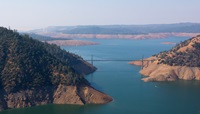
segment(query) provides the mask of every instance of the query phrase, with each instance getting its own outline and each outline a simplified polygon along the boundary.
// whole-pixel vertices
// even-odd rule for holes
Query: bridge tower
[[[91,63],[93,66],[93,55],[91,55]]]
[[[144,56],[142,54],[142,62],[141,69],[143,69],[144,65]]]

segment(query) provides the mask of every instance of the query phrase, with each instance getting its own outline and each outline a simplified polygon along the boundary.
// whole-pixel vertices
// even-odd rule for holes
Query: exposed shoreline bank
[[[144,82],[155,81],[174,81],[182,79],[183,80],[200,80],[200,69],[199,67],[195,67],[179,66],[171,66],[164,64],[158,64],[155,62],[152,61],[156,58],[151,57],[143,60],[153,60],[151,61],[142,61],[134,61],[128,63],[130,64],[140,66],[143,64],[143,68],[142,70],[141,68],[140,73],[146,77],[142,79]]]
[[[49,36],[55,38],[71,38],[69,39],[78,38],[89,38],[106,39],[110,39],[114,38],[121,39],[132,39],[136,40],[143,39],[161,39],[166,38],[171,36],[182,37],[193,37],[199,35],[200,33],[175,33],[177,32],[169,33],[153,33],[143,34],[133,35],[129,35],[113,34],[114,35],[110,34],[66,34],[62,33],[48,32],[44,33],[46,32],[38,32],[37,34],[43,35],[45,36]]]
[[[55,44],[59,46],[80,46],[93,45],[97,45],[100,43],[96,42],[87,41],[77,40],[54,40],[52,41],[47,41],[47,43],[51,44]]]

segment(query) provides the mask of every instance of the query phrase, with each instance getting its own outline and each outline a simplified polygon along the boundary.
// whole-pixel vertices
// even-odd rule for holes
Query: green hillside
[[[76,68],[72,66],[77,66],[77,64],[82,64],[86,67],[92,71],[96,70],[92,67],[88,67],[86,63],[82,59],[82,58],[76,55],[70,53],[63,50],[59,47],[55,45],[50,45],[31,38],[27,35],[21,35],[15,31],[0,27],[0,88],[6,91],[7,93],[19,91],[19,90],[34,89],[35,87],[48,86],[56,86],[60,84],[69,85],[77,85],[88,82],[83,78],[79,69],[74,69]]]

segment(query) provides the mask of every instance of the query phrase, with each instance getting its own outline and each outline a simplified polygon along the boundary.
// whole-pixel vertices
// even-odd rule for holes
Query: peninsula
[[[138,65],[143,67],[143,69],[139,72],[143,75],[148,77],[142,79],[147,82],[150,81],[173,81],[181,79],[186,80],[200,80],[200,35],[197,35],[199,36],[194,37],[179,44],[178,44],[170,50],[169,51],[165,51],[144,60],[142,64],[142,61],[134,61],[129,63],[132,64]]]
[[[48,104],[76,104],[80,105],[87,104],[104,104],[113,101],[111,97],[93,88],[90,84],[84,77],[84,75],[94,72],[96,68],[78,56],[61,49],[59,46],[53,45],[36,40],[33,39],[26,34],[22,35],[15,31],[0,27],[0,111],[8,109],[28,107],[41,105]]]

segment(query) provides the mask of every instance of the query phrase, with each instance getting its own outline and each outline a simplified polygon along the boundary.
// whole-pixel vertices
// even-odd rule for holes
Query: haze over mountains
[[[45,28],[28,31],[31,32],[35,33],[42,32],[56,32],[68,34],[117,34],[134,35],[139,34],[158,33],[163,33],[176,32],[195,33],[199,33],[200,31],[200,23],[179,23],[175,24],[158,24],[140,25],[98,25],[72,26],[52,26]]]
[[[52,26],[45,28],[28,31],[30,33],[34,33],[42,35],[49,36],[57,38],[106,38],[121,38],[136,39],[155,38],[164,38],[170,36],[188,36],[190,37],[198,35],[200,32],[200,24],[198,23],[177,23],[175,24],[160,24],[140,25],[98,25],[78,26]]]

